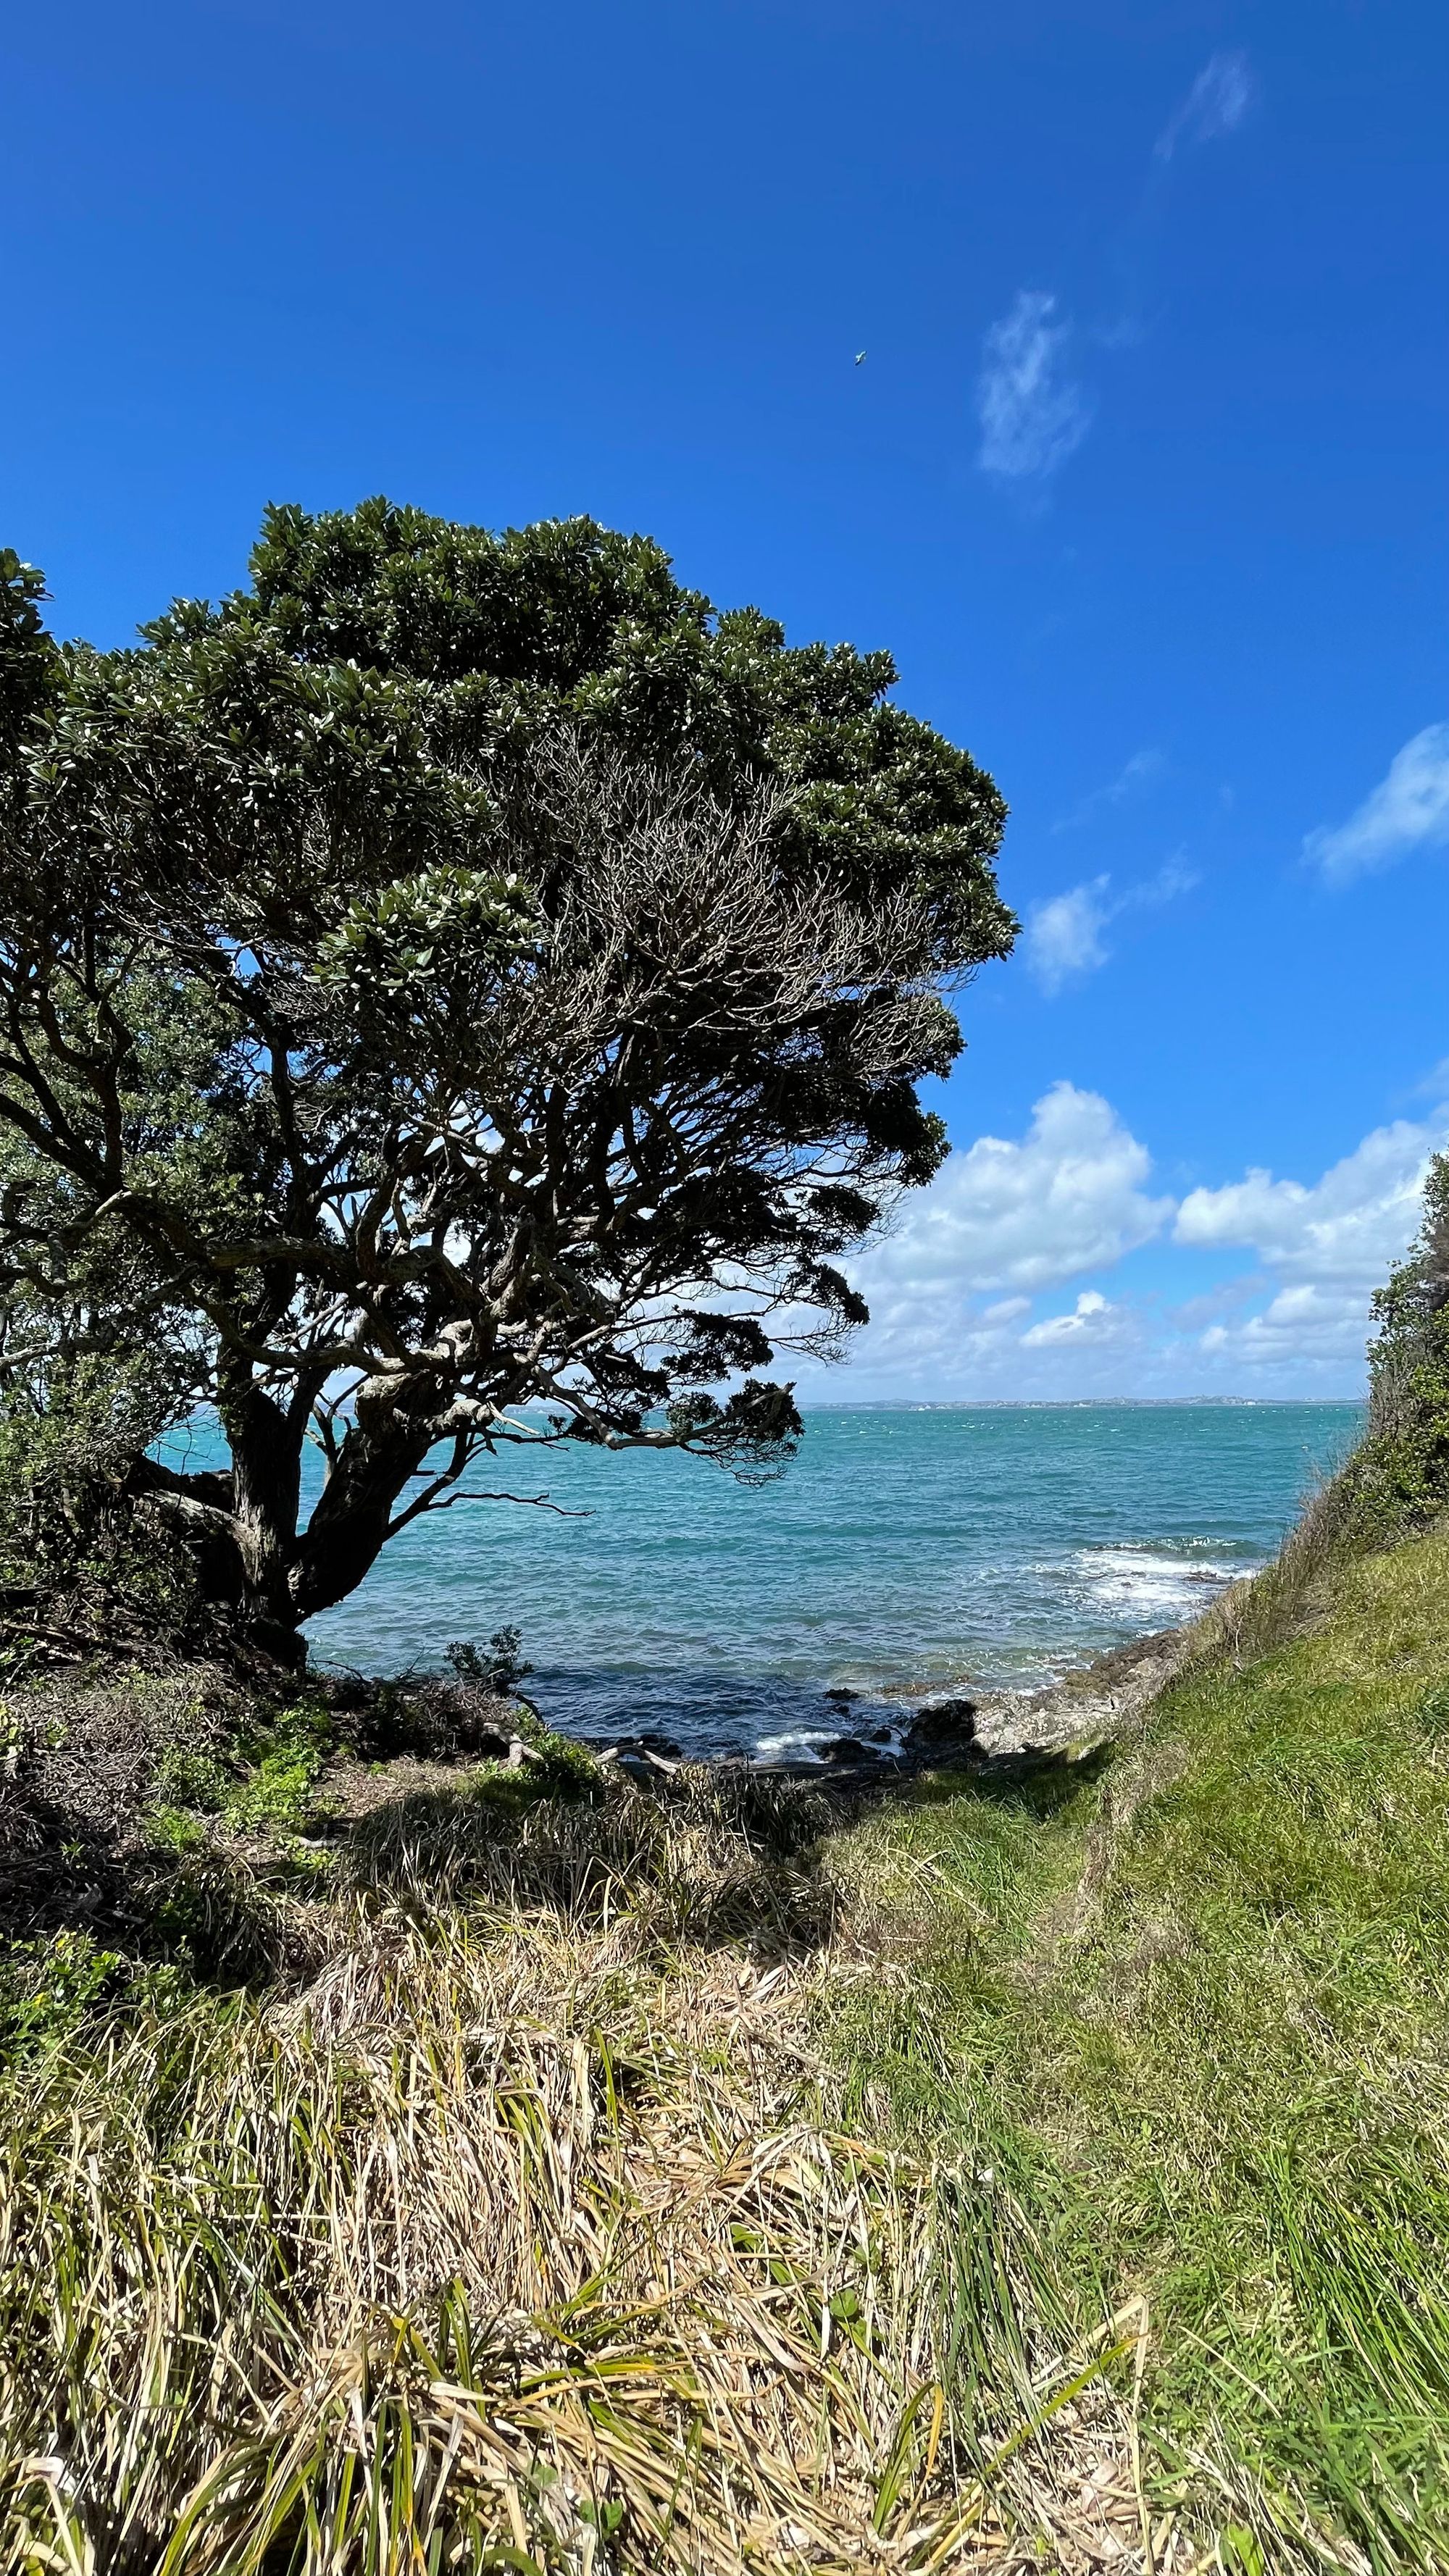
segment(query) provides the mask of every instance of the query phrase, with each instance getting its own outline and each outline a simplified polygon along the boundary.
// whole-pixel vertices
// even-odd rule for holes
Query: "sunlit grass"
[[[1140,2290],[1154,2321],[1143,2416],[1152,2487],[1165,2504],[1186,2497],[1267,2563],[1440,2567],[1449,2561],[1449,1542],[1436,1536],[1337,1571],[1330,1615],[1239,1669],[1223,1655],[1197,1667],[1100,1772],[1066,1762],[1033,1791],[971,1786],[876,1822],[845,1843],[839,1865],[851,1886],[885,1887],[915,1935],[892,1974],[868,1979],[830,2025],[853,2095],[918,2142],[967,2135],[1012,2178],[1035,2215],[1062,2300],[1077,2321]]]

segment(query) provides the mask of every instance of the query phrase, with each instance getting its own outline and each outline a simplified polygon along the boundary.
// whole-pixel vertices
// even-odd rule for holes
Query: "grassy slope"
[[[0,1980],[0,2558],[33,2570],[272,2576],[510,2564],[524,2576],[686,2576],[1022,2565],[1015,2529],[1052,2569],[1140,2565],[1139,2482],[1157,2520],[1155,2569],[1449,2568],[1449,2108],[1442,1978],[1449,1904],[1449,1534],[1340,1569],[1320,1625],[1265,1652],[1273,1585],[1127,1740],[1082,1757],[923,1783],[844,1833],[810,1797],[698,1776],[655,1798],[554,1755],[530,1773],[367,1771],[378,1800],[322,1845],[297,1839],[314,1792],[311,1718],[279,1723],[236,1794],[172,1762],[152,1862],[184,1938],[173,1964],[127,1962],[80,1933],[14,1953]],[[250,1995],[208,1983],[214,1961],[254,1959]],[[1106,2378],[1056,2409],[1085,2364]]]
[[[1006,2181],[1035,2224],[1041,2296],[1084,2319],[1143,2291],[1154,2323],[1144,2422],[1151,2484],[1165,2503],[1187,2483],[1230,2531],[1243,2567],[1314,2559],[1387,2568],[1449,2565],[1449,2036],[1449,1536],[1435,1535],[1340,1571],[1322,1624],[1246,1665],[1200,1665],[1105,1762],[1064,1763],[1005,1787],[948,1785],[857,1830],[836,1862],[899,1954],[835,2012],[834,2033],[860,2113],[889,2116],[918,2137],[959,2142]]]

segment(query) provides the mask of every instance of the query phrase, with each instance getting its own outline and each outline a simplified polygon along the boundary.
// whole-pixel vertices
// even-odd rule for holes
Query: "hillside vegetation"
[[[11,1934],[0,1976],[0,2521],[4,2565],[86,2576],[380,2576],[506,2566],[525,2576],[830,2576],[851,2569],[1432,2570],[1449,2565],[1449,1531],[1442,1521],[1445,1170],[1436,1172],[1422,1247],[1384,1297],[1370,1438],[1263,1579],[1219,1606],[1176,1683],[1119,1739],[917,1779],[874,1802],[721,1771],[624,1781],[470,1678],[359,1694],[283,1685],[269,1698],[196,1667],[23,1680],[8,1701],[0,1817]]]
[[[1119,1745],[923,1783],[851,1824],[805,1793],[698,1775],[655,1796],[568,1765],[321,1769],[242,1813],[160,1808],[150,1830],[169,1855],[171,1955],[134,1956],[77,1931],[12,1949],[6,1976],[0,2453],[8,2559],[36,2569],[967,2567],[982,2563],[1432,2567],[1449,2559],[1449,2087],[1442,1968],[1449,1913],[1449,1536],[1436,1532],[1334,1570],[1330,1606],[1300,1634],[1239,1664],[1226,1636]],[[198,1972],[209,1931],[250,1924],[247,1982]],[[320,1831],[341,1778],[371,1782],[378,1801]]]
[[[1062,2299],[1080,2325],[1140,2298],[1144,2353],[1138,2424],[1151,2514],[1168,2530],[1183,2505],[1210,2527],[1225,2565],[1431,2566],[1449,2563],[1449,2031],[1443,1969],[1449,1925],[1449,1537],[1441,1532],[1336,1570],[1330,1609],[1302,1635],[1239,1666],[1225,1647],[1205,1659],[1106,1760],[1070,1762],[996,1791],[952,1786],[858,1830],[836,1858],[902,1954],[841,2013],[836,2043],[851,2102],[918,2140],[960,2138],[1030,2220],[1043,2302]]]

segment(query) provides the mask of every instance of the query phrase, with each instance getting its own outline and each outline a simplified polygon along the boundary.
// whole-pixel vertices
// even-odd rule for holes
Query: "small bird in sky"
[[[863,349],[855,355],[854,364],[858,367],[864,363],[868,353]]]

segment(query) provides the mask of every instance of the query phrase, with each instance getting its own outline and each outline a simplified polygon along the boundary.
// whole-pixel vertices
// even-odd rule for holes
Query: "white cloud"
[[[872,1305],[893,1295],[911,1302],[948,1284],[959,1291],[1038,1290],[1114,1261],[1161,1231],[1173,1213],[1173,1201],[1146,1194],[1151,1159],[1101,1096],[1061,1081],[1036,1103],[1028,1133],[1018,1142],[986,1136],[954,1154],[929,1188],[907,1202],[896,1232],[856,1267]]]
[[[1054,321],[1056,297],[1040,291],[1021,290],[1010,313],[987,331],[977,395],[982,435],[978,461],[984,471],[1011,480],[1040,480],[1050,476],[1077,448],[1090,425],[1091,407],[1081,387],[1064,370],[1063,357],[1070,334],[1068,325]]]
[[[1178,1210],[1173,1239],[1192,1247],[1251,1248],[1265,1265],[1287,1280],[1339,1285],[1359,1292],[1360,1304],[1405,1249],[1417,1225],[1424,1176],[1430,1154],[1444,1141],[1445,1119],[1442,1112],[1428,1122],[1399,1121],[1376,1130],[1310,1187],[1253,1169],[1239,1182],[1189,1193]]]
[[[893,1232],[848,1266],[867,1299],[873,1319],[856,1344],[848,1370],[816,1384],[837,1401],[860,1389],[935,1395],[990,1391],[1008,1397],[1040,1390],[1071,1392],[1072,1348],[1055,1352],[1061,1333],[1032,1342],[1029,1319],[1036,1294],[1116,1261],[1163,1230],[1175,1213],[1172,1199],[1150,1194],[1150,1158],[1104,1098],[1062,1081],[1037,1102],[1026,1134],[1014,1140],[985,1136],[952,1156],[930,1187],[907,1198]],[[1085,1323],[1065,1337],[1069,1345],[1108,1341],[1088,1295]],[[1023,1357],[1022,1325],[1026,1324],[1030,1356]]]
[[[1114,1346],[1137,1339],[1139,1320],[1125,1307],[1111,1304],[1101,1292],[1089,1289],[1078,1296],[1074,1310],[1045,1319],[1020,1336],[1022,1349],[1032,1349],[1068,1346],[1072,1348]]]
[[[1048,997],[1056,995],[1068,981],[1092,972],[1107,962],[1108,954],[1102,935],[1114,909],[1105,900],[1109,879],[1105,874],[1034,907],[1026,925],[1024,952],[1028,967]]]
[[[1269,1274],[1273,1293],[1261,1311],[1231,1322],[1213,1321],[1197,1345],[1214,1370],[1238,1385],[1350,1388],[1361,1379],[1372,1293],[1407,1249],[1418,1228],[1424,1176],[1430,1155],[1449,1141],[1449,1110],[1441,1109],[1425,1122],[1398,1121],[1374,1131],[1311,1186],[1273,1178],[1266,1170],[1251,1170],[1241,1181],[1216,1190],[1196,1189],[1181,1203],[1173,1240],[1198,1248],[1250,1248]]]
[[[1181,144],[1199,144],[1234,132],[1242,122],[1256,94],[1247,56],[1241,51],[1214,53],[1155,143],[1155,158],[1167,163]]]
[[[849,1266],[873,1313],[844,1373],[802,1369],[805,1388],[838,1401],[878,1394],[938,1399],[1229,1394],[1345,1396],[1361,1388],[1371,1294],[1411,1242],[1419,1223],[1423,1174],[1431,1153],[1449,1145],[1449,1100],[1422,1121],[1400,1120],[1375,1130],[1311,1184],[1277,1178],[1261,1168],[1219,1188],[1196,1188],[1179,1203],[1153,1192],[1150,1154],[1102,1096],[1061,1081],[1038,1101],[1024,1136],[981,1138],[955,1153],[928,1189],[908,1196],[894,1232]],[[1242,1253],[1241,1270],[1213,1282],[1188,1272],[1189,1297],[1172,1299],[1171,1269],[1195,1254]],[[1129,1253],[1165,1235],[1150,1289],[1115,1291],[1109,1274]],[[1054,1289],[1083,1280],[1067,1313],[1042,1312]]]
[[[1280,1290],[1261,1312],[1236,1325],[1214,1324],[1201,1337],[1200,1349],[1210,1362],[1227,1362],[1240,1382],[1251,1377],[1303,1379],[1310,1373],[1329,1370],[1340,1385],[1350,1384],[1361,1371],[1367,1327],[1367,1302],[1361,1293],[1329,1289],[1312,1282]]]
[[[1335,828],[1322,827],[1305,836],[1304,853],[1332,883],[1344,884],[1358,875],[1383,868],[1416,849],[1449,845],[1449,722],[1428,725],[1399,750],[1386,775],[1345,823]]]
[[[1189,890],[1198,880],[1178,859],[1168,861],[1156,876],[1109,898],[1110,877],[1105,873],[1033,908],[1027,921],[1024,949],[1026,963],[1047,996],[1054,996],[1069,981],[1099,969],[1111,956],[1102,936],[1110,922],[1133,908],[1154,908]]]

